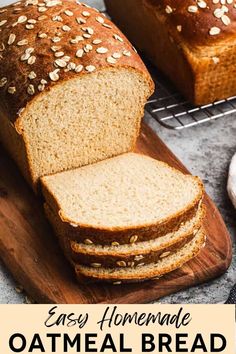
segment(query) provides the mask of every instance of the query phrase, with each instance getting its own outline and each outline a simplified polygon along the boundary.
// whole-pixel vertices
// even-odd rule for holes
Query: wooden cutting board
[[[39,303],[75,303],[79,304],[96,303],[144,303],[159,299],[164,296],[216,278],[225,272],[231,263],[232,253],[231,240],[224,223],[218,210],[208,196],[205,197],[205,204],[207,208],[207,216],[205,225],[208,236],[207,246],[197,258],[186,265],[181,269],[171,273],[161,279],[140,284],[118,286],[108,285],[95,285],[83,286],[76,283],[72,269],[67,262],[58,246],[57,241],[43,213],[42,205],[43,201],[36,198],[21,176],[16,167],[0,146],[0,256],[18,283],[22,285],[28,294]],[[143,124],[142,133],[137,145],[137,151],[164,161],[186,173],[185,168],[158,137],[152,132],[150,128]]]

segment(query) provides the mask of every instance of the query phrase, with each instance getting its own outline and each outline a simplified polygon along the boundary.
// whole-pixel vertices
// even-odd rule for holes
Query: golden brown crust
[[[150,226],[131,229],[115,230],[108,230],[98,229],[87,227],[73,227],[68,223],[63,221],[58,217],[55,219],[57,220],[56,225],[52,225],[56,228],[59,227],[62,235],[73,241],[81,243],[90,244],[90,243],[108,246],[117,241],[120,245],[129,244],[132,237],[138,236],[138,242],[141,242],[154,239],[165,235],[171,232],[178,230],[181,224],[186,222],[192,219],[196,214],[199,208],[201,202],[201,198],[189,209],[186,210],[182,213],[170,218],[164,222],[154,225]],[[52,223],[48,210],[53,210],[45,203],[45,210],[48,218]],[[56,214],[53,212],[54,216]]]
[[[44,95],[54,86],[79,76],[96,74],[96,71],[126,69],[140,73],[140,80],[145,80],[150,89],[150,96],[154,89],[153,81],[137,53],[129,42],[119,30],[112,23],[96,10],[79,3],[75,0],[23,0],[11,5],[0,9],[0,94],[1,140],[13,158],[17,163],[28,182],[32,185],[36,192],[38,176],[34,176],[29,154],[29,143],[22,126],[23,117],[27,115],[28,110],[35,99]],[[2,127],[8,120],[10,125]],[[139,132],[138,119],[137,124],[137,136]],[[55,74],[51,74],[56,70],[60,70]],[[83,48],[82,58],[80,52]]]
[[[197,46],[201,45],[212,46],[223,40],[224,42],[233,39],[235,40],[236,26],[236,13],[235,2],[230,3],[226,1],[222,5],[222,2],[215,3],[211,0],[201,0],[197,1],[189,0],[143,0],[144,6],[155,12],[157,16],[162,16],[172,35],[185,41],[192,46]],[[219,33],[211,35],[213,27],[219,29]]]
[[[48,218],[55,231],[65,255],[70,262],[87,266],[111,268],[122,267],[136,267],[145,264],[155,263],[160,259],[170,255],[169,253],[173,254],[179,250],[194,238],[201,227],[205,216],[205,207],[203,206],[196,217],[195,223],[193,223],[189,229],[175,237],[169,238],[158,244],[146,245],[146,248],[142,248],[142,242],[130,245],[127,249],[120,250],[120,246],[110,248],[106,250],[100,246],[94,249],[92,246],[84,246],[68,239],[68,235],[65,235],[59,219],[47,205],[45,205],[45,211]]]
[[[196,229],[196,231],[187,235],[171,245],[156,251],[151,251],[147,254],[132,255],[132,254],[124,256],[124,255],[112,255],[106,256],[97,254],[87,254],[73,251],[73,246],[71,246],[72,250],[68,255],[75,263],[91,267],[102,267],[106,268],[127,267],[138,267],[143,264],[156,263],[160,259],[166,257],[171,254],[176,252],[193,239],[199,229]]]
[[[175,237],[169,238],[158,244],[153,243],[151,244],[146,243],[144,247],[142,242],[131,244],[127,247],[121,250],[119,245],[106,249],[99,247],[94,248],[93,246],[84,246],[76,242],[68,240],[65,236],[59,237],[68,258],[72,258],[73,261],[80,264],[91,266],[91,264],[101,264],[102,267],[115,267],[119,266],[118,262],[122,262],[123,267],[125,261],[126,266],[136,266],[141,263],[155,263],[163,253],[170,252],[172,253],[177,251],[187,243],[190,242],[197,233],[201,227],[205,216],[205,206],[197,213],[199,214],[189,229]]]
[[[218,2],[217,4],[213,4],[212,0],[197,1],[189,0],[106,0],[107,7],[112,18],[127,35],[130,40],[171,80],[188,100],[197,105],[205,104],[236,95],[236,52],[235,48],[236,34],[236,14],[235,1],[231,4]],[[189,6],[192,6],[189,13]]]
[[[64,229],[64,234],[69,236],[68,237],[72,240],[84,243],[88,239],[92,241],[94,244],[109,245],[113,242],[119,242],[121,245],[129,243],[131,238],[132,237],[138,234],[138,238],[139,242],[153,239],[165,235],[170,232],[176,231],[179,227],[181,223],[185,222],[193,218],[197,211],[199,206],[199,200],[193,206],[182,213],[166,220],[155,225],[151,225],[143,227],[135,228],[131,228],[122,230],[109,230],[95,229],[90,227],[80,226],[76,228],[67,223],[63,223]]]
[[[79,282],[104,282],[113,283],[114,285],[118,285],[128,283],[142,282],[147,280],[159,278],[166,274],[171,272],[181,267],[186,263],[198,255],[201,250],[205,245],[206,237],[206,232],[202,229],[199,233],[198,239],[191,251],[183,256],[181,256],[174,262],[172,264],[164,265],[159,269],[154,266],[151,270],[144,267],[140,267],[140,272],[133,274],[130,272],[126,274],[124,273],[121,275],[117,269],[109,270],[102,273],[94,271],[94,268],[82,266],[75,263],[75,271]]]
[[[41,2],[37,0],[24,0],[14,4],[0,9],[0,43],[1,47],[0,86],[0,108],[8,113],[9,119],[14,123],[25,107],[38,95],[63,81],[68,80],[79,75],[86,75],[98,70],[115,67],[123,67],[138,71],[143,75],[149,84],[151,93],[154,87],[152,80],[140,58],[124,35],[106,18],[96,10],[77,3],[76,0],[46,0]],[[16,123],[16,129],[21,132],[20,119]]]

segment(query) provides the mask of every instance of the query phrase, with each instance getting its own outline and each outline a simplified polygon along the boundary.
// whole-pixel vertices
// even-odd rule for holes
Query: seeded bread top
[[[86,75],[105,68],[126,67],[140,71],[150,83],[150,88],[153,88],[151,79],[144,65],[133,47],[119,30],[103,14],[75,0],[24,0],[0,9],[0,100],[1,110],[7,112],[10,120],[14,122],[23,111],[28,103],[37,95],[63,80],[74,78],[78,75]]]
[[[184,38],[191,46],[205,45],[210,46],[216,44],[218,41],[231,39],[236,37],[236,0],[143,0],[145,5],[153,11],[153,7],[163,15],[164,14],[163,20],[168,22],[172,29],[171,35],[180,38]]]

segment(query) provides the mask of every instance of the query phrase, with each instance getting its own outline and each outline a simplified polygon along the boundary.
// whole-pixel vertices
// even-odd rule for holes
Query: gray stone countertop
[[[232,238],[233,244],[233,262],[227,273],[220,278],[207,284],[193,288],[187,290],[167,297],[161,300],[162,303],[215,303],[224,302],[227,298],[231,288],[236,281],[236,212],[233,208],[227,196],[226,188],[228,169],[231,158],[236,151],[236,115],[231,116],[199,126],[180,131],[172,131],[162,127],[155,121],[150,116],[146,115],[145,119],[152,128],[163,140],[176,155],[194,175],[199,175],[205,183],[206,190],[218,207],[224,219]],[[2,263],[0,263],[0,303],[24,303],[26,300],[24,294],[18,294],[15,289],[16,285],[12,277]],[[101,9],[103,5],[100,0],[85,1]],[[0,7],[11,1],[6,0],[0,0]]]

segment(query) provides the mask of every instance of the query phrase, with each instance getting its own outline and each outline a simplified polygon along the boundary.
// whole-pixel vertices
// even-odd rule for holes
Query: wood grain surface
[[[219,212],[209,197],[205,195],[205,204],[207,208],[207,215],[205,226],[208,236],[207,245],[197,258],[178,270],[158,280],[137,284],[119,286],[105,285],[81,285],[76,282],[73,271],[63,256],[53,232],[44,215],[42,206],[43,201],[36,197],[24,181],[15,165],[0,146],[0,256],[18,283],[22,285],[28,294],[39,303],[87,304],[102,303],[145,303],[159,299],[164,296],[213,279],[223,274],[230,265],[232,257],[232,249],[230,237]],[[137,145],[137,152],[143,153],[166,162],[182,171],[187,172],[185,168],[158,137],[143,123],[142,132]]]

